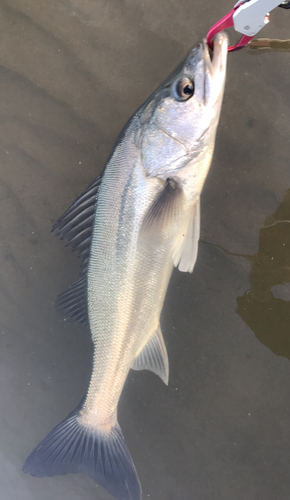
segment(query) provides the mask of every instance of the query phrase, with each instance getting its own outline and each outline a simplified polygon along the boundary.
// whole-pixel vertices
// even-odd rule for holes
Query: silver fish
[[[211,163],[225,84],[228,38],[222,33],[216,37],[212,56],[205,41],[192,50],[185,60],[137,111],[125,127],[111,154],[104,171],[74,203],[57,222],[53,229],[77,250],[82,260],[83,269],[81,279],[58,297],[56,305],[67,316],[89,326],[94,346],[93,370],[88,391],[83,401],[65,420],[55,427],[30,455],[25,462],[24,471],[36,476],[49,476],[68,473],[85,472],[119,500],[140,500],[142,496],[140,482],[117,419],[118,402],[130,368],[137,370],[147,369],[157,373],[167,385],[169,372],[168,358],[159,323],[159,319],[170,277],[175,265],[182,271],[193,271],[197,255],[200,221],[199,198]]]

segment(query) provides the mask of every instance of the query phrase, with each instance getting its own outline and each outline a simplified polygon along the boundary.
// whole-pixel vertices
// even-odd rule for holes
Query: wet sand
[[[51,226],[82,190],[101,172],[117,134],[132,113],[177,64],[192,45],[204,37],[208,28],[232,7],[231,1],[166,1],[61,0],[40,1],[1,0],[0,9],[0,335],[0,377],[1,395],[0,418],[0,473],[1,497],[5,500],[97,499],[108,500],[112,497],[82,474],[34,480],[20,471],[26,456],[44,435],[78,404],[87,387],[92,353],[88,330],[58,316],[53,307],[55,297],[79,276],[78,258],[50,233]],[[120,403],[118,416],[142,483],[144,499],[161,500],[288,500],[290,488],[289,461],[290,439],[290,300],[289,281],[290,209],[285,202],[290,185],[290,92],[290,53],[267,53],[260,57],[246,50],[230,55],[226,91],[213,164],[202,197],[202,233],[197,264],[193,274],[173,273],[161,321],[170,361],[170,382],[168,388],[150,372],[131,372]],[[290,13],[276,8],[270,25],[261,32],[264,37],[289,38]],[[272,224],[275,230],[263,232],[262,227]]]

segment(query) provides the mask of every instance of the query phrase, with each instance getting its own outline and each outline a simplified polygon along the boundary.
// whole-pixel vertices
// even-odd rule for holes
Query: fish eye
[[[182,101],[186,101],[194,95],[195,87],[194,81],[193,81],[187,77],[184,77],[177,81],[175,85],[175,96],[178,100]]]

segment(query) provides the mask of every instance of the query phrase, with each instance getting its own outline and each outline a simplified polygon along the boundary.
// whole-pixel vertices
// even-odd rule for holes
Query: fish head
[[[183,62],[168,78],[159,88],[143,108],[143,119],[146,124],[142,139],[142,158],[144,167],[148,176],[155,176],[165,179],[181,170],[186,164],[199,161],[201,157],[207,156],[210,164],[215,140],[216,131],[220,114],[226,76],[226,71],[228,40],[225,33],[219,33],[214,40],[213,51],[211,51],[205,40],[192,50]]]

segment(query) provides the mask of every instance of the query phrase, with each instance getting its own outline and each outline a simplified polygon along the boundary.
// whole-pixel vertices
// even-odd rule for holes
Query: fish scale
[[[135,126],[134,120],[116,154],[113,156],[108,166],[100,189],[93,233],[88,277],[90,326],[96,354],[98,360],[85,405],[86,410],[89,414],[91,408],[101,408],[103,418],[107,421],[108,415],[114,416],[122,389],[133,360],[140,349],[140,345],[144,345],[156,328],[167,287],[167,281],[162,288],[164,268],[155,257],[154,250],[147,260],[150,266],[146,266],[143,252],[137,254],[139,229],[143,219],[156,194],[156,183],[160,189],[159,183],[152,178],[148,186],[138,152],[138,148],[132,156],[133,145],[132,145]],[[149,270],[149,283],[152,275],[158,277],[159,287],[147,285]],[[146,310],[144,310],[144,290],[146,294],[152,290],[156,291],[151,300],[146,299]],[[104,283],[109,274],[111,286],[107,287],[107,294],[99,283]],[[165,258],[171,271],[173,265],[172,261],[164,256],[159,246],[160,259]],[[106,240],[111,241],[104,252],[100,242]],[[130,162],[125,163],[119,160],[127,157],[127,148],[130,153]],[[115,200],[108,210],[108,197]],[[140,311],[140,321],[136,320],[135,311]],[[101,336],[99,332],[110,332],[109,336],[105,334]],[[104,388],[100,388],[105,373]],[[110,366],[111,374],[107,371],[107,362]],[[140,183],[142,187],[142,196],[140,196]],[[103,204],[107,208],[104,216]],[[161,305],[156,307],[156,299]],[[115,224],[116,217],[119,222]]]

